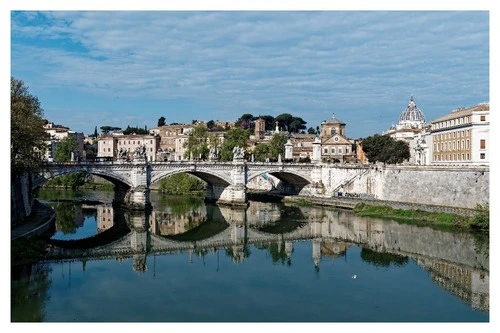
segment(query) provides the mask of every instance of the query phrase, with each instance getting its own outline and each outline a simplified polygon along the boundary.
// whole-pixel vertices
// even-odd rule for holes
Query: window
[[[485,121],[486,119],[484,118],[487,118],[483,115],[481,116],[480,117],[480,121]]]
[[[462,155],[461,159],[464,160],[465,158],[465,154],[462,154]]]
[[[345,150],[346,154],[349,154],[349,148],[346,148],[346,152]]]
[[[485,153],[481,153],[480,155],[480,159],[485,159]]]
[[[468,153],[465,155],[467,156],[467,160],[470,160],[470,154]]]
[[[331,154],[335,154],[336,152],[336,150],[333,146],[331,149]]]
[[[329,153],[328,152],[328,148],[325,148],[324,151],[325,154]]]
[[[466,149],[469,149],[470,147],[470,141],[468,140],[466,140]]]
[[[342,149],[340,146],[338,149],[338,153],[341,154],[342,154]]]
[[[485,149],[486,144],[486,140],[485,139],[481,139],[480,142],[480,149]]]

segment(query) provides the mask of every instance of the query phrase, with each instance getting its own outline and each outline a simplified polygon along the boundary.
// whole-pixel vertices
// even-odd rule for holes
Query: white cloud
[[[28,78],[33,83],[50,89],[70,87],[90,95],[112,95],[169,101],[180,98],[188,99],[201,106],[206,105],[208,110],[228,110],[223,119],[234,120],[244,113],[277,115],[282,110],[303,117],[311,127],[336,110],[345,111],[344,121],[354,120],[349,114],[363,114],[364,119],[375,119],[371,110],[385,110],[396,119],[412,93],[428,107],[428,118],[448,111],[464,103],[468,105],[488,99],[489,30],[487,12],[196,12],[56,12],[44,13],[45,19],[28,12],[28,19],[13,16],[12,72],[38,73]],[[367,135],[374,131],[366,127]]]

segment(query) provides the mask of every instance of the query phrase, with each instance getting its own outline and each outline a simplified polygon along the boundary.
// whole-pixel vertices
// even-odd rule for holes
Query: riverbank
[[[44,234],[52,228],[54,227],[55,218],[56,216],[54,210],[45,204],[42,203],[36,200],[31,214],[21,222],[15,225],[11,226],[11,241],[15,240],[19,238],[32,238],[40,236]]]
[[[294,196],[292,197],[284,197],[282,202],[293,204],[300,206],[325,206],[352,210],[357,216],[373,217],[385,219],[389,219],[404,223],[448,229],[463,229],[475,231],[489,231],[489,210],[488,206],[480,206],[478,210],[443,206],[435,206],[368,199],[339,197],[335,198],[320,198],[301,196]]]

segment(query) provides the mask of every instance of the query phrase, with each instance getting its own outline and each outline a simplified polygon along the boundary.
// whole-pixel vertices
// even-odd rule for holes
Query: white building
[[[436,119],[431,122],[432,147],[432,164],[451,165],[489,165],[489,129],[490,125],[489,118],[489,103],[485,102],[469,108],[459,108],[444,116]]]

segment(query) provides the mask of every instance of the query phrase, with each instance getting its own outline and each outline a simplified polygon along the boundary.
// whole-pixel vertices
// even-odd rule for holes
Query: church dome
[[[412,96],[406,109],[402,112],[400,116],[399,123],[406,123],[410,122],[425,123],[425,117],[422,111],[418,108],[417,108]]]

